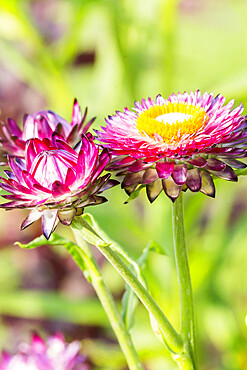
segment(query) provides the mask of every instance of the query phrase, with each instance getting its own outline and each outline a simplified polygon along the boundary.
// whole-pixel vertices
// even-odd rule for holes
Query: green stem
[[[72,226],[72,229],[78,246],[74,252],[80,255],[84,264],[85,264],[91,280],[93,286],[108,317],[112,327],[115,333],[121,348],[124,354],[130,370],[134,370],[143,369],[142,365],[139,359],[134,347],[130,336],[126,329],[123,321],[119,311],[114,301],[110,291],[106,285],[104,281],[96,261],[89,247],[82,237],[80,232]],[[81,266],[78,258],[75,259],[80,268],[83,270],[85,266]],[[73,250],[71,254],[73,257]]]
[[[184,343],[184,349],[185,355],[190,357],[193,364],[192,369],[197,369],[197,363],[195,349],[195,332],[194,317],[193,298],[189,267],[185,238],[184,218],[183,199],[183,194],[182,192],[173,205],[173,228],[174,244],[176,265],[178,278],[180,303],[181,321],[181,333]]]
[[[183,349],[183,343],[179,334],[175,330],[157,304],[142,284],[138,280],[135,275],[131,272],[124,262],[120,259],[112,247],[109,247],[109,243],[107,244],[92,228],[85,220],[83,217],[75,217],[72,223],[72,227],[77,230],[78,230],[82,238],[88,242],[96,246],[101,252],[115,268],[139,298],[156,321],[158,326],[169,349],[175,353],[180,353]]]
[[[100,227],[97,223],[94,218],[91,214],[87,213],[88,214],[83,214],[83,219],[87,221],[90,225],[102,239],[106,242],[111,245],[112,250],[122,257],[132,266],[136,274],[138,279],[142,284],[146,288],[146,284],[145,280],[142,275],[141,269],[137,262],[135,260],[126,249],[108,236]]]
[[[170,350],[176,352],[180,352],[182,348],[182,344],[181,339],[166,317],[157,304],[148,292],[143,286],[136,278],[134,274],[130,271],[123,261],[115,254],[110,247],[106,246],[96,246],[101,252],[115,268],[129,285],[139,298],[152,316],[153,316],[157,323],[159,327]]]

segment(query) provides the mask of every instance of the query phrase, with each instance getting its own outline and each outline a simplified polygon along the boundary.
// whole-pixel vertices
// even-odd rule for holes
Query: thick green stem
[[[170,350],[177,353],[181,351],[182,347],[182,342],[180,337],[170,323],[155,301],[141,283],[137,279],[134,274],[130,271],[123,261],[116,255],[110,247],[106,246],[96,246],[101,252],[115,268],[129,285],[139,298],[152,316],[153,316],[157,323],[159,327]]]
[[[158,326],[169,349],[175,353],[180,353],[183,349],[183,343],[180,336],[175,330],[157,304],[143,285],[139,282],[137,278],[130,270],[122,260],[121,260],[112,247],[109,247],[110,244],[104,241],[88,223],[81,217],[75,217],[72,224],[72,227],[77,230],[83,239],[96,246],[120,274],[136,294],[152,316],[155,319]]]
[[[195,348],[195,334],[194,317],[193,298],[189,267],[185,238],[184,218],[183,201],[183,194],[182,192],[173,205],[173,226],[174,244],[176,265],[178,278],[180,303],[181,321],[181,333],[184,343],[184,349],[185,355],[190,357],[193,365],[191,369],[197,369],[197,364]]]
[[[95,220],[91,214],[83,214],[83,219],[90,224],[90,225],[93,229],[102,239],[103,240],[110,245],[111,245],[112,250],[122,257],[126,261],[132,266],[138,279],[142,284],[142,285],[146,286],[146,284],[145,280],[142,275],[141,269],[139,265],[136,261],[125,248],[109,237],[100,227]]]
[[[85,265],[88,271],[91,282],[109,319],[109,320],[124,354],[130,370],[138,370],[143,369],[142,365],[139,359],[134,347],[130,336],[127,331],[119,311],[108,288],[105,283],[102,276],[96,261],[89,247],[82,237],[80,232],[72,226],[72,229],[74,233],[78,247],[75,252],[80,254]],[[77,257],[76,261],[79,265]]]

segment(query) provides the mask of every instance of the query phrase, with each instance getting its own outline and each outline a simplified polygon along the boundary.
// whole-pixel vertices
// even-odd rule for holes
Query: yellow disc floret
[[[203,108],[185,103],[169,103],[165,105],[158,105],[151,107],[140,114],[137,119],[137,129],[143,134],[155,139],[155,134],[159,135],[165,143],[179,142],[183,135],[191,135],[195,134],[204,127],[209,118]]]

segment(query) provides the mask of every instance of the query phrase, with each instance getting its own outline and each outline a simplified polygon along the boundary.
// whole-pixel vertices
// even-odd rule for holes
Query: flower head
[[[0,364],[0,370],[73,370],[88,370],[89,368],[85,361],[85,357],[79,354],[80,348],[81,347],[80,342],[76,341],[69,344],[65,343],[63,335],[59,333],[48,338],[46,342],[41,339],[37,334],[34,334],[30,345],[25,343],[20,343],[18,354],[12,356],[3,351],[1,363]]]
[[[82,134],[85,134],[96,118],[92,118],[86,125],[87,107],[82,117],[80,106],[75,98],[73,108],[72,119],[70,123],[52,111],[49,110],[45,111],[41,111],[28,115],[24,115],[23,122],[23,130],[21,130],[13,119],[9,118],[6,123],[0,121],[0,142],[3,150],[11,155],[24,157],[25,153],[25,144],[27,140],[34,138],[44,139],[45,138],[52,139],[52,135],[54,131],[60,134],[67,143],[72,146],[78,143],[81,139]]]
[[[110,160],[109,152],[106,148],[100,153],[98,148],[94,143],[90,133],[83,136],[82,140],[75,150],[70,147],[61,137],[59,134],[54,133],[52,139],[32,139],[26,142],[25,159],[9,157],[9,165],[12,171],[4,171],[8,179],[1,178],[0,187],[11,194],[2,196],[11,201],[0,205],[1,208],[11,209],[16,208],[27,208],[32,210],[22,224],[22,230],[41,217],[43,232],[47,239],[54,230],[59,220],[66,225],[70,225],[75,215],[81,214],[86,206],[99,204],[105,202],[107,199],[97,194],[119,183],[114,180],[109,180],[110,174],[99,177],[103,170]]]
[[[215,97],[211,94],[205,93],[202,96],[198,90],[194,93],[172,94],[166,99],[159,95],[155,100],[149,99],[135,103],[135,113],[125,108],[124,112],[118,112],[106,119],[107,127],[102,127],[103,131],[97,131],[99,140],[113,152],[113,160],[109,170],[115,170],[120,175],[124,175],[122,186],[129,194],[135,190],[139,184],[146,187],[149,200],[154,201],[163,189],[173,202],[179,195],[181,191],[189,189],[194,192],[200,191],[207,195],[214,197],[215,191],[213,175],[231,181],[237,181],[237,177],[232,168],[246,168],[245,164],[235,159],[247,156],[246,146],[247,142],[247,127],[246,116],[242,116],[243,109],[242,105],[232,110],[233,100],[224,106],[225,98],[220,95]]]

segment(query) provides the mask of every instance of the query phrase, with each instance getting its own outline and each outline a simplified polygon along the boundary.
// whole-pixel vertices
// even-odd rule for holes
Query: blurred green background
[[[235,99],[237,103],[247,104],[247,2],[243,0],[66,0],[49,1],[0,0],[0,98],[1,118],[12,117],[22,124],[23,114],[51,108],[70,121],[73,97],[77,97],[82,108],[89,107],[89,117],[97,116],[95,129],[104,124],[104,117],[126,107],[132,108],[134,100],[177,92],[201,90],[225,95],[228,100]],[[25,215],[21,211],[1,212],[0,261],[0,347],[14,352],[19,342],[28,339],[33,329],[45,336],[56,331],[63,331],[67,340],[82,339],[83,349],[94,369],[125,369],[125,362],[105,316],[92,290],[70,258],[61,248],[41,247],[31,252],[12,245],[16,240],[27,242],[40,234],[40,224],[19,233],[19,226]],[[241,177],[238,184],[216,180],[217,194],[214,200],[200,194],[185,194],[185,203],[187,238],[195,299],[200,370],[218,369],[231,370],[247,369],[247,329],[245,321],[247,307],[247,178]],[[145,271],[151,291],[175,326],[179,330],[179,308],[177,286],[172,247],[171,206],[170,200],[162,195],[150,206],[143,192],[138,199],[127,205],[122,205],[127,196],[118,187],[107,194],[109,199],[107,204],[89,210],[108,233],[137,257],[150,240],[155,240],[163,246],[167,256],[150,253]],[[147,370],[178,369],[151,330],[147,313],[140,305],[137,310],[135,323],[131,334]],[[96,255],[107,281],[120,305],[124,287],[123,282],[101,256]],[[72,237],[68,228],[59,226],[58,231],[67,237]]]

